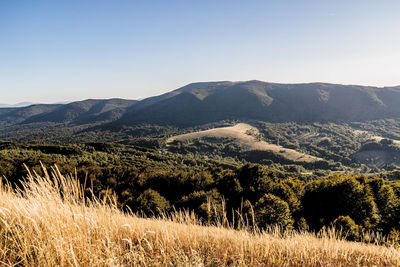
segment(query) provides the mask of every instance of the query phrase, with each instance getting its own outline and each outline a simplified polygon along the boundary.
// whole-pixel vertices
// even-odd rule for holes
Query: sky
[[[136,99],[160,94],[180,87],[192,82],[229,80],[233,81],[256,80],[284,83],[322,82],[379,86],[400,86],[400,1],[396,0],[295,0],[264,1],[252,0],[203,0],[199,1],[181,0],[156,1],[150,0],[0,0],[0,103],[16,103],[26,101],[46,103],[80,100],[90,98],[118,98]]]

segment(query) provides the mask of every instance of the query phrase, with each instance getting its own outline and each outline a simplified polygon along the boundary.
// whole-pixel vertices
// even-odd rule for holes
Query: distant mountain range
[[[127,108],[133,105],[138,101],[134,100],[114,99],[99,100],[89,99],[87,100],[74,102],[66,104],[37,104],[19,108],[0,108],[0,122],[8,124],[50,123],[75,124],[89,124],[104,121],[113,121],[118,119],[125,113]]]
[[[4,108],[17,107],[24,107],[29,106],[35,104],[32,102],[20,102],[22,103],[12,104],[0,104],[0,108]]]
[[[0,104],[0,108],[11,108],[24,107],[28,107],[28,106],[41,104],[42,103],[26,102],[20,102],[22,103],[12,104]],[[63,101],[54,103],[55,104],[68,104],[72,102],[73,101]]]
[[[245,120],[257,120],[275,122],[347,122],[400,117],[400,87],[385,87],[381,88],[364,86],[320,83],[296,84],[281,84],[256,81],[234,82],[226,81],[222,82],[213,82],[193,83],[178,89],[162,95],[141,100],[108,99],[100,100],[91,99],[65,104],[37,104],[21,107],[10,107],[0,108],[0,122],[4,125],[38,123],[58,123],[76,125],[99,123],[103,123],[105,127],[120,127],[145,123],[150,124],[185,126],[191,126],[228,119]]]

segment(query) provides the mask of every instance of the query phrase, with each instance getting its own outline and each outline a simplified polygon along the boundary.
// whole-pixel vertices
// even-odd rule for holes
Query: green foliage
[[[176,207],[184,209],[195,210],[197,214],[200,218],[203,218],[206,222],[210,223],[216,220],[222,214],[223,210],[223,203],[221,202],[222,198],[218,191],[214,189],[210,191],[196,191],[188,195],[184,196],[178,201],[176,203]]]
[[[265,139],[270,142],[279,144],[285,147],[292,148],[328,160],[334,161],[336,163],[328,162],[329,168],[338,170],[342,168],[341,163],[348,166],[358,163],[350,156],[359,150],[362,139],[354,134],[354,130],[345,124],[324,123],[314,123],[302,124],[290,122],[291,123],[275,123],[259,122],[258,126]]]
[[[361,235],[362,229],[359,225],[357,225],[351,217],[347,216],[340,216],[332,222],[332,226],[337,230],[341,232],[342,236],[346,238],[348,240],[354,241],[358,241],[359,240]]]
[[[148,215],[157,214],[162,210],[183,209],[194,211],[203,222],[212,224],[220,219],[222,212],[226,212],[227,220],[233,222],[235,226],[256,224],[262,227],[269,225],[278,225],[284,229],[317,230],[329,226],[341,216],[350,216],[355,224],[366,230],[378,231],[386,235],[400,231],[400,182],[389,182],[383,178],[337,174],[322,178],[311,176],[306,177],[294,171],[291,167],[281,168],[277,165],[264,166],[259,164],[229,165],[210,159],[170,153],[158,150],[132,146],[103,143],[91,143],[59,146],[53,145],[27,145],[3,143],[0,147],[0,176],[6,176],[12,185],[17,186],[21,178],[26,176],[25,163],[41,175],[40,161],[47,166],[58,165],[62,173],[76,173],[86,187],[87,192],[93,191],[95,195],[106,196],[116,195],[120,209],[128,209]],[[386,175],[393,178],[397,174],[393,172]]]
[[[380,219],[379,212],[372,193],[367,185],[358,181],[355,177],[349,176],[337,175],[310,183],[305,188],[305,192],[302,200],[304,216],[312,229],[318,230],[324,226],[329,224],[336,218],[341,215],[345,216],[347,215],[353,218],[355,222],[369,229],[373,228],[378,224]]]
[[[381,213],[382,219],[379,226],[383,231],[387,233],[394,227],[399,228],[400,224],[400,213],[399,215],[400,207],[400,202],[399,198],[395,194],[393,188],[387,184],[383,184],[375,194],[376,202]]]
[[[138,211],[142,211],[143,212],[147,215],[149,216],[153,214],[157,214],[170,208],[170,205],[168,201],[156,191],[151,189],[147,189],[140,195],[136,201],[135,209]]]
[[[256,221],[261,228],[264,228],[268,226],[277,226],[283,229],[287,229],[289,230],[293,228],[293,221],[289,207],[289,205],[283,200],[278,197],[271,194],[266,194],[259,199],[255,205],[256,212]]]

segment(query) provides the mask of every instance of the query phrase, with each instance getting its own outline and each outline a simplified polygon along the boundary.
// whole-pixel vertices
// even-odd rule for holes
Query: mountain
[[[180,88],[170,92],[157,96],[146,98],[142,100],[136,105],[131,110],[139,110],[146,107],[150,106],[154,104],[174,97],[180,94],[187,92],[192,91],[196,92],[198,90],[202,92],[197,95],[201,98],[207,96],[207,92],[211,90],[216,90],[223,87],[232,85],[234,82],[225,81],[221,82],[205,82],[193,83]]]
[[[150,124],[184,126],[191,126],[224,120],[257,120],[271,122],[356,122],[380,119],[400,117],[400,87],[374,87],[351,85],[344,85],[321,83],[293,84],[282,84],[257,81],[231,82],[227,81],[220,82],[207,82],[193,83],[173,91],[157,96],[144,99],[140,101],[119,99],[91,99],[64,104],[41,104],[20,108],[0,108],[0,124],[59,123],[70,125],[79,125],[97,123],[104,123],[104,128],[113,127],[120,127],[141,124]]]
[[[395,118],[400,117],[400,87],[387,87],[383,88],[351,85],[341,85],[322,83],[296,84],[280,84],[257,81],[248,81],[244,82],[228,82],[194,83],[160,96],[145,99],[131,109],[120,119],[112,125],[129,125],[141,123],[151,123],[164,125],[169,124],[181,126],[190,126],[228,119],[247,120],[258,120],[274,122],[338,122],[361,121],[386,118]]]
[[[25,121],[33,116],[34,116],[45,113],[50,112],[62,106],[63,105],[51,104],[36,104],[38,105],[33,105],[25,107],[17,108],[1,108],[0,111],[0,122],[2,122],[2,124],[16,124],[25,122]]]
[[[41,122],[65,123],[84,124],[102,121],[108,121],[115,120],[122,116],[126,109],[137,103],[137,100],[111,99],[98,100],[96,99],[88,99],[88,100],[73,102],[68,104],[62,105],[58,108],[49,112],[36,115],[29,118],[24,123]]]
[[[117,120],[119,118],[125,113],[127,108],[137,103],[137,100],[111,99],[99,100],[91,99],[74,102],[67,104],[39,104],[21,108],[0,108],[0,122],[4,125],[38,123],[55,123],[86,124],[98,122],[111,121]]]

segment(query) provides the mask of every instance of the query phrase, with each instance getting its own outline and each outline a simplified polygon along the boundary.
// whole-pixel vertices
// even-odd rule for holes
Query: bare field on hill
[[[272,151],[277,153],[291,160],[309,162],[320,160],[320,158],[305,154],[292,149],[286,148],[260,140],[256,137],[259,133],[258,129],[255,127],[245,123],[240,123],[230,127],[213,128],[213,129],[190,133],[174,136],[168,139],[167,142],[168,143],[178,140],[184,141],[186,140],[197,139],[208,137],[221,138],[233,138],[237,143],[243,147],[248,150],[263,150]]]
[[[5,185],[1,185],[0,192],[0,266],[400,266],[400,250],[393,247],[380,246],[372,244],[349,242],[338,238],[334,231],[328,231],[318,234],[290,232],[282,236],[278,231],[261,232],[245,230],[235,230],[222,224],[215,226],[202,226],[195,216],[186,212],[176,213],[167,218],[146,219],[121,212],[113,201],[89,200],[84,196],[82,186],[73,178],[63,176],[57,170],[49,177],[30,176],[23,184],[23,190],[15,192]]]

